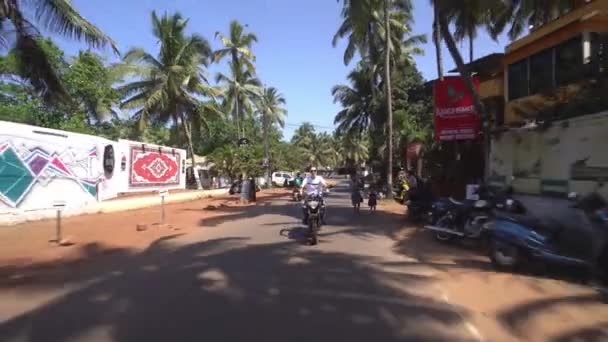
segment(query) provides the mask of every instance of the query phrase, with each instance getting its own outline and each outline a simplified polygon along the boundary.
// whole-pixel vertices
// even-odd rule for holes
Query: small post
[[[56,213],[56,242],[59,244],[62,240],[61,221],[61,211],[59,208]]]
[[[161,198],[161,224],[164,225],[165,223],[165,207],[164,209],[165,198],[163,195]]]
[[[161,223],[160,221],[161,226],[164,226],[165,224],[165,198],[168,194],[168,190],[167,189],[163,189],[158,191],[161,198]]]
[[[61,245],[63,238],[62,238],[61,217],[61,213],[63,209],[64,209],[66,205],[66,201],[55,201],[52,203],[52,207],[57,210],[56,211],[56,239],[52,242],[56,242],[59,245]]]

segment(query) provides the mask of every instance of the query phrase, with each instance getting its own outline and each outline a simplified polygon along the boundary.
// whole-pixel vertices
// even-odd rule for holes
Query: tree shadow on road
[[[608,340],[608,322],[604,322],[602,323],[596,324],[564,333],[554,337],[549,341],[553,342],[576,342],[580,341],[591,342],[603,342]]]
[[[8,319],[0,324],[0,335],[4,341],[50,341],[89,340],[136,341],[311,341],[315,340],[340,341],[442,341],[467,340],[456,335],[462,328],[461,315],[466,314],[437,300],[408,292],[408,288],[425,285],[433,280],[429,277],[415,274],[385,272],[369,265],[379,262],[374,258],[317,250],[295,251],[292,243],[253,245],[246,238],[226,238],[179,246],[169,240],[154,244],[139,254],[123,256],[123,260],[112,260],[112,268],[99,270],[96,280],[30,311]],[[45,278],[39,278],[36,291],[63,286],[55,280],[45,283]],[[19,295],[27,295],[29,289],[23,288]]]

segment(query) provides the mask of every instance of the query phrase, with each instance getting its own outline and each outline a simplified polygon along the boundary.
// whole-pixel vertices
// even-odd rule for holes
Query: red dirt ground
[[[173,228],[156,226],[160,219],[160,206],[108,214],[97,214],[69,217],[62,220],[63,237],[71,241],[75,245],[60,248],[50,241],[55,238],[56,220],[35,221],[7,227],[0,227],[0,269],[7,267],[21,267],[55,260],[67,262],[89,257],[91,253],[101,253],[115,249],[126,249],[136,251],[144,249],[151,243],[165,236],[186,233],[196,228],[201,219],[222,215],[226,215],[226,211],[215,211],[214,209],[221,206],[235,207],[240,205],[237,196],[225,196],[214,198],[207,198],[189,202],[173,203],[167,204],[165,208],[166,223]],[[284,189],[272,189],[258,193],[257,200],[286,196],[289,192]],[[148,229],[144,231],[137,231],[137,225],[146,225]],[[95,251],[91,251],[91,246],[95,246]]]

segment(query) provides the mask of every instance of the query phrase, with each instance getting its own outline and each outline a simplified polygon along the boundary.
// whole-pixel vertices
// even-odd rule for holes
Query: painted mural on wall
[[[9,207],[17,208],[37,186],[46,187],[56,179],[68,180],[78,185],[83,192],[95,199],[97,192],[96,187],[99,175],[93,173],[94,165],[98,157],[96,146],[83,149],[78,149],[71,147],[60,147],[60,150],[51,150],[46,146],[29,146],[24,143],[16,144],[9,140],[0,141],[0,200]]]
[[[134,188],[146,187],[175,186],[180,184],[180,176],[181,154],[174,149],[169,149],[150,147],[146,147],[146,145],[130,145],[129,187]]]

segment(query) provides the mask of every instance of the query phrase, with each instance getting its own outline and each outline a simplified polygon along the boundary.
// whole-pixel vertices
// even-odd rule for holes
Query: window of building
[[[556,58],[556,63],[555,67],[556,75],[556,81],[558,86],[566,85],[578,81],[584,77],[583,53],[582,36],[578,36],[559,45],[555,48]]]
[[[509,100],[514,100],[519,98],[524,97],[529,95],[528,78],[528,59],[525,59],[516,63],[509,65],[508,70],[508,82]]]
[[[553,59],[554,49],[548,49],[530,57],[530,94],[536,94],[554,88],[555,84],[554,77]]]

